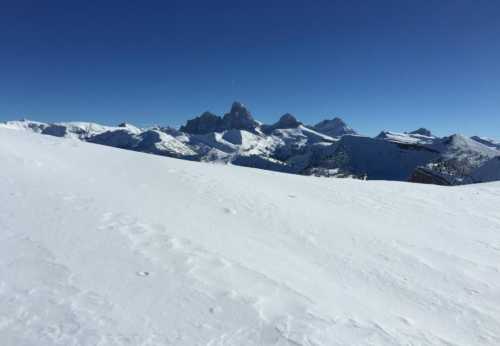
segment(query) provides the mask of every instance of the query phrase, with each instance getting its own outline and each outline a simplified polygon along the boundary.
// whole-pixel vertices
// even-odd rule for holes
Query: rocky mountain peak
[[[340,137],[344,135],[355,134],[357,133],[345,123],[340,117],[335,117],[332,119],[323,120],[312,127],[315,131],[319,132],[332,137]]]
[[[222,120],[224,129],[228,130],[231,129],[237,129],[250,131],[254,131],[258,124],[253,118],[253,117],[246,107],[240,102],[233,102],[230,112],[225,114]]]
[[[287,114],[282,115],[279,120],[275,123],[271,125],[264,125],[263,124],[262,129],[264,133],[270,133],[275,130],[278,129],[285,129],[296,128],[303,124],[297,120],[294,116],[289,113],[285,113]]]
[[[414,131],[410,132],[410,134],[415,134],[429,137],[433,137],[433,135],[430,130],[422,127]]]
[[[301,125],[302,123],[297,120],[294,116],[289,113],[286,113],[280,117],[279,121],[275,124],[276,128],[295,128]]]
[[[244,104],[240,102],[236,101],[234,103],[233,101],[231,108],[230,113],[243,112],[248,112],[248,111]]]
[[[204,134],[212,132],[219,132],[223,130],[223,123],[222,118],[210,112],[206,111],[201,115],[193,119],[187,121],[186,125],[180,127],[180,131],[192,134]]]
[[[253,132],[259,124],[253,118],[251,114],[243,104],[239,102],[234,102],[231,107],[230,111],[221,118],[221,117],[207,111],[195,118],[187,121],[185,126],[181,126],[180,131],[192,134],[205,134],[213,132],[221,132],[232,129],[245,130]]]

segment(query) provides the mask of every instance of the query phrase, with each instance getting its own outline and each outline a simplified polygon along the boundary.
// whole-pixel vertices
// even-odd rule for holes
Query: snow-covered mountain
[[[455,185],[496,180],[500,180],[500,171],[494,172],[488,175],[489,179],[481,179],[485,175],[476,173],[477,170],[482,171],[484,166],[491,160],[500,156],[500,151],[493,147],[485,145],[471,138],[460,135],[453,135],[436,141],[433,146],[440,154],[438,158],[416,169],[411,181],[426,182],[425,179],[432,183],[438,183],[444,185]],[[498,179],[491,179],[494,175]],[[489,171],[489,168],[484,168]]]
[[[336,117],[330,120],[324,120],[311,127],[315,130],[332,137],[340,137],[344,135],[353,135],[357,134],[356,131],[349,127],[343,120],[338,117]]]
[[[0,345],[150,345],[277,345],[320,346],[343,345],[439,345],[496,346],[500,344],[500,236],[499,229],[500,182],[447,188],[408,183],[316,178],[222,165],[212,165],[160,157],[83,142],[72,135],[60,138],[0,127]],[[385,148],[396,148],[398,143],[369,139]],[[285,137],[299,134],[303,129],[281,129]],[[346,144],[359,138],[349,135]]]
[[[427,129],[423,128],[407,133],[384,131],[374,138],[360,135],[339,118],[322,121],[313,126],[304,125],[291,114],[284,114],[276,123],[268,125],[255,120],[249,110],[241,103],[235,102],[223,117],[207,112],[189,121],[178,129],[167,127],[157,127],[142,129],[126,123],[113,127],[89,123],[68,123],[46,124],[27,120],[8,122],[3,127],[22,129],[59,137],[72,137],[94,143],[165,156],[198,161],[225,163],[296,174],[406,181],[449,185],[464,184],[481,181],[482,174],[472,174],[490,159],[500,155],[500,144],[492,140],[479,137],[467,138],[458,134],[443,138],[436,137]]]
[[[471,137],[471,138],[480,143],[490,147],[495,148],[500,150],[500,141],[494,140],[494,139],[476,136]]]
[[[341,139],[332,145],[324,147],[317,151],[311,166],[314,173],[325,171],[333,171],[343,176],[366,177],[367,179],[407,181],[416,168],[429,162],[439,157],[439,152],[427,145],[416,143],[410,143],[406,140],[402,141],[396,141],[392,138],[388,139],[372,138],[364,136],[343,136]]]
[[[420,129],[409,133],[400,133],[389,131],[383,131],[378,135],[377,135],[376,139],[380,139],[392,142],[404,144],[418,144],[422,145],[435,143],[436,137],[431,134],[430,131],[424,129]]]

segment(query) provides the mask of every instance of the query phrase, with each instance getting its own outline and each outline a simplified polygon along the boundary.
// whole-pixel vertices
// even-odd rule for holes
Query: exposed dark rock
[[[301,125],[303,124],[297,120],[294,116],[288,113],[287,113],[282,116],[281,117],[278,122],[273,125],[276,128],[284,129],[289,128],[296,128]]]
[[[420,128],[414,131],[410,132],[410,134],[416,134],[425,136],[430,137],[432,137],[433,136],[430,130],[429,130],[425,128]]]
[[[476,183],[481,182],[487,182],[496,181],[500,180],[500,156],[498,156],[493,158],[486,162],[481,166],[474,171],[471,176],[472,181]]]
[[[181,131],[192,134],[205,134],[213,132],[221,132],[232,129],[243,130],[254,132],[258,124],[244,105],[238,102],[234,102],[229,113],[226,113],[223,118],[209,112],[205,112],[200,116],[188,121],[185,125],[180,128]]]
[[[222,138],[226,141],[233,144],[237,145],[241,145],[243,140],[242,135],[240,130],[234,130],[234,129],[225,132]]]
[[[44,134],[59,137],[64,137],[67,133],[67,127],[65,126],[54,124],[50,124],[50,125],[44,128],[41,133]]]
[[[343,120],[338,117],[336,117],[330,120],[324,120],[313,126],[312,125],[312,129],[323,134],[327,135],[331,137],[340,137],[344,135],[349,135],[356,134],[356,131],[349,127],[347,125]]]
[[[109,131],[99,134],[98,134],[86,140],[90,142],[119,148],[128,149],[134,149],[141,140],[126,130],[117,130],[113,131]]]
[[[201,116],[195,118],[187,121],[186,125],[181,127],[180,130],[181,131],[192,134],[206,134],[212,132],[220,132],[224,130],[222,118],[212,113],[208,112],[204,112]]]
[[[158,147],[157,144],[162,142],[162,135],[160,131],[154,130],[148,130],[143,132],[139,135],[137,137],[139,141],[132,150],[150,153],[163,156],[174,157],[179,158],[184,156],[182,154],[174,150],[164,146]]]
[[[179,136],[183,134],[184,133],[180,130],[173,127],[167,126],[156,126],[151,129],[155,130],[171,135],[175,137],[175,136]]]
[[[366,174],[368,179],[373,180],[386,180],[405,181],[409,178],[416,167],[424,165],[439,157],[439,153],[423,146],[415,145],[402,146],[398,143],[383,141],[372,138],[360,136],[345,135],[336,143],[329,146],[317,147],[311,161],[311,167],[319,167],[329,169],[338,169],[356,176],[363,176]]]
[[[256,128],[259,124],[254,120],[251,114],[243,104],[235,101],[232,105],[230,112],[225,114],[222,120],[223,122],[223,127],[225,130],[234,129],[246,130],[252,132],[254,132]]]
[[[263,124],[262,129],[264,133],[270,133],[275,130],[278,129],[283,129],[296,128],[303,124],[297,120],[294,116],[288,113],[287,113],[280,117],[280,118],[277,122],[271,125],[264,125]]]
[[[448,186],[452,184],[448,180],[432,171],[427,169],[424,167],[417,167],[412,174],[408,180],[410,182],[426,184],[430,184]]]

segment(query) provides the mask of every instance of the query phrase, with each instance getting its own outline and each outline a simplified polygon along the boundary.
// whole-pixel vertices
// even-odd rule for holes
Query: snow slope
[[[420,145],[432,144],[437,138],[433,136],[428,136],[417,133],[401,133],[389,131],[382,131],[376,138],[392,142],[410,144],[422,144]]]
[[[500,337],[500,183],[445,187],[395,182],[342,180],[308,177],[230,166],[203,164],[111,148],[67,138],[59,138],[0,128],[0,345],[472,345],[499,345]]]
[[[472,139],[487,146],[500,150],[500,141],[495,140],[490,138],[475,136],[472,137]]]

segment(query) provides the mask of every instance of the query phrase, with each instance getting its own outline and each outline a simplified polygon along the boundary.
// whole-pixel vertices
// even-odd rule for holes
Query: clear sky
[[[245,103],[258,121],[273,122],[285,112],[290,112],[306,123],[314,123],[324,118],[339,116],[362,133],[374,135],[383,129],[402,131],[424,126],[442,135],[458,132],[500,138],[500,2],[495,0],[383,1],[261,0],[233,1],[38,1],[2,1],[0,12],[0,121],[25,117],[41,121],[91,121],[109,124],[127,121],[143,126],[153,124],[178,125],[206,110],[221,114],[227,111],[234,99]]]

